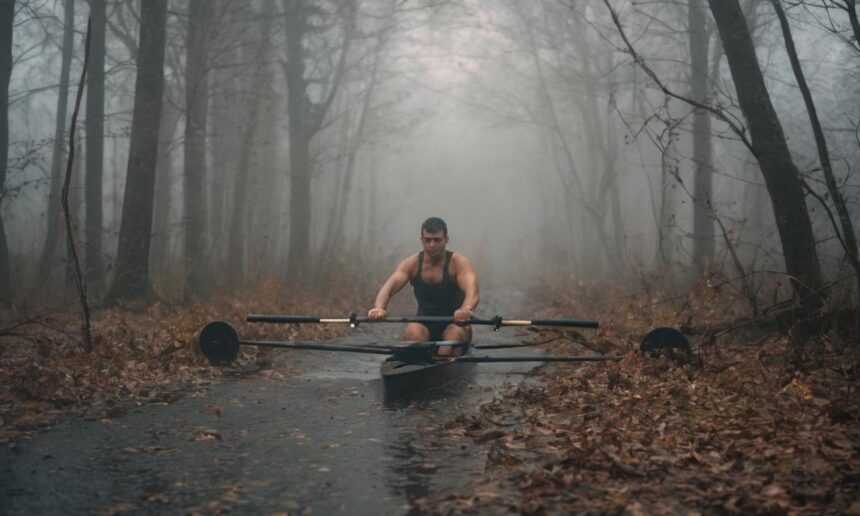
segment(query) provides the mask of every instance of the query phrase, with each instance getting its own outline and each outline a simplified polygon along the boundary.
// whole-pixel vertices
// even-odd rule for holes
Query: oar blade
[[[677,351],[690,356],[692,352],[689,342],[681,332],[673,328],[667,327],[658,327],[647,334],[643,339],[640,345],[640,351],[648,353],[652,355],[669,354],[671,355]]]
[[[572,319],[537,319],[529,321],[531,326],[545,326],[568,327],[595,328],[599,328],[599,322],[594,320]]]
[[[229,323],[222,321],[213,321],[208,324],[201,330],[198,341],[200,349],[204,356],[214,365],[222,365],[230,363],[237,357],[239,350],[239,338],[237,332]]]

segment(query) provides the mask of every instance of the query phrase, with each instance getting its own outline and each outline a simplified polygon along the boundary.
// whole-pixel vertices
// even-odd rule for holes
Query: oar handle
[[[362,323],[371,322],[406,323],[412,322],[425,323],[451,323],[455,322],[453,317],[445,316],[426,316],[392,317],[377,321],[372,321],[367,317],[359,317],[354,313],[350,313],[348,318],[324,318],[312,316],[294,315],[269,315],[251,314],[246,317],[247,322],[278,323],[348,323],[354,327]],[[598,322],[593,320],[567,319],[507,320],[497,315],[490,319],[469,318],[468,324],[475,325],[484,325],[491,326],[495,329],[505,326],[556,326],[594,328],[598,328]]]

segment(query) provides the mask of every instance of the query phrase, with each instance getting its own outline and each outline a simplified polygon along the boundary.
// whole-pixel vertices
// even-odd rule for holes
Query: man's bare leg
[[[462,326],[455,324],[449,324],[442,333],[443,340],[449,341],[466,342],[471,342],[472,334],[471,326]],[[441,347],[437,354],[441,356],[454,356],[462,354],[463,348],[459,347]]]
[[[430,340],[430,333],[427,327],[422,324],[412,322],[414,323],[408,323],[404,332],[404,340],[409,341],[419,341],[424,342]]]

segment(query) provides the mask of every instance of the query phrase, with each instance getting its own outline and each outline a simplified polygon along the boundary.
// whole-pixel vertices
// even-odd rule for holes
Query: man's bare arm
[[[386,310],[391,298],[405,286],[409,282],[411,275],[411,271],[415,261],[415,256],[402,261],[392,275],[388,278],[381,288],[376,297],[373,308],[369,311],[368,316],[371,320],[381,320],[385,318],[386,314]]]
[[[464,299],[460,308],[454,313],[454,319],[459,322],[465,322],[472,316],[474,311],[478,305],[480,300],[479,288],[477,276],[471,263],[468,259],[458,254],[456,263],[457,271],[457,282],[458,286],[464,293]]]

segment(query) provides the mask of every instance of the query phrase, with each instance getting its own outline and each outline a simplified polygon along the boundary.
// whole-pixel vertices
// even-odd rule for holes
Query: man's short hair
[[[422,232],[425,231],[429,233],[433,233],[437,232],[442,231],[444,236],[447,237],[447,226],[445,222],[440,218],[436,217],[431,217],[426,219],[423,223],[421,227]]]

